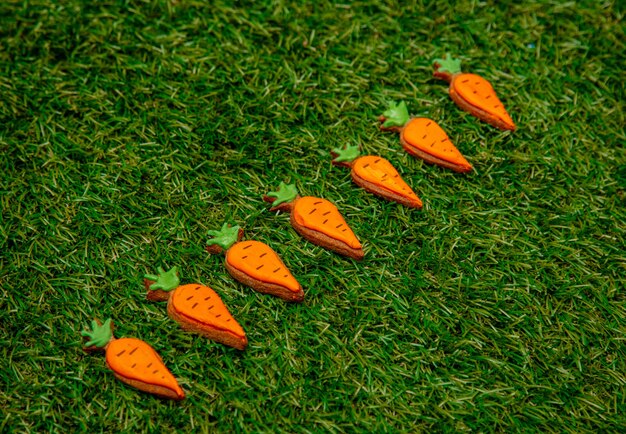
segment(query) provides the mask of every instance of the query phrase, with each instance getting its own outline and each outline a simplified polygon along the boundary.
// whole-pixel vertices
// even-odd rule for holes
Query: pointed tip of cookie
[[[409,206],[416,209],[422,209],[423,207],[423,203],[419,198],[416,200],[412,200]]]
[[[299,303],[303,302],[304,298],[304,292],[301,288],[298,292],[294,292],[291,296],[287,301],[293,302],[295,303]]]
[[[458,165],[454,170],[460,173],[468,173],[472,171],[473,171],[473,165],[472,167],[469,163],[465,165],[465,164]]]
[[[358,261],[360,261],[364,259],[364,253],[363,249],[358,249],[360,250],[355,250],[353,253],[352,251],[350,257]]]
[[[242,336],[244,337],[240,337],[237,343],[233,345],[233,347],[239,350],[243,351],[247,348],[248,342],[248,340],[246,336]]]

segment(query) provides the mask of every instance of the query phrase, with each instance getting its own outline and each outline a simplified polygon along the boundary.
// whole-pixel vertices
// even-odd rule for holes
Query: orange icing
[[[229,332],[239,337],[245,337],[245,333],[242,328],[232,316],[221,299],[215,291],[208,287],[198,284],[187,284],[178,287],[171,296],[170,301],[173,307],[176,311],[190,319],[211,327]]]
[[[419,150],[442,160],[464,167],[471,168],[471,166],[450,140],[446,133],[437,123],[430,119],[426,118],[412,118],[406,125],[402,131],[402,136],[407,143]]]
[[[452,85],[460,97],[461,97],[468,103],[498,118],[505,123],[515,128],[515,125],[501,102],[497,96],[495,91],[489,81],[478,75],[466,73],[457,75],[453,80]]]
[[[361,178],[376,185],[381,188],[404,197],[421,204],[421,201],[409,186],[403,180],[393,165],[386,159],[376,156],[364,156],[357,159],[352,166],[352,170]]]
[[[163,363],[160,357],[152,347],[143,341],[135,338],[120,338],[112,341],[108,346],[106,352],[106,361],[109,367],[115,372],[123,377],[166,388],[175,392],[180,398],[184,397],[184,393],[171,373]]]
[[[296,222],[305,228],[319,232],[346,244],[351,248],[358,249],[362,247],[359,241],[338,210],[331,202],[321,198],[306,196],[297,200],[293,209],[293,215]]]
[[[226,261],[233,267],[253,278],[267,283],[276,284],[285,287],[293,292],[297,292],[301,290],[300,285],[286,267],[274,250],[264,243],[256,241],[245,241],[234,244],[227,252]]]

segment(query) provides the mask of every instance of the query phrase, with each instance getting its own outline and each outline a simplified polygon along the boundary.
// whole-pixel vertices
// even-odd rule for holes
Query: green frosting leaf
[[[387,120],[383,123],[383,127],[390,127],[394,126],[403,127],[407,123],[409,119],[409,115],[407,107],[405,102],[401,101],[400,103],[395,103],[393,102],[389,103],[389,108],[382,114]]]
[[[350,162],[354,160],[359,157],[360,153],[358,145],[348,145],[343,148],[335,148],[331,151],[338,156],[332,161],[339,162]]]
[[[450,55],[448,53],[444,59],[434,59],[434,63],[440,64],[438,70],[442,72],[447,72],[451,74],[461,73],[461,59],[455,59]]]
[[[212,237],[211,239],[207,241],[207,246],[213,245],[217,245],[221,247],[225,250],[228,250],[233,244],[237,242],[240,226],[236,225],[231,227],[225,222],[222,227],[219,231],[211,230],[208,231],[208,235]]]
[[[156,290],[160,289],[164,291],[171,291],[179,286],[180,282],[178,275],[177,267],[175,266],[170,269],[167,273],[162,267],[158,267],[158,275],[149,274],[145,274],[144,278],[156,282],[149,286],[151,290]]]
[[[82,337],[83,336],[89,337],[90,339],[85,345],[85,347],[95,346],[99,348],[104,348],[111,339],[113,335],[111,329],[111,318],[108,318],[103,325],[99,325],[96,320],[92,320],[92,331],[85,330],[81,332]]]
[[[272,206],[277,206],[283,203],[287,203],[293,201],[296,197],[298,192],[294,184],[286,184],[282,181],[279,186],[278,191],[266,193],[268,197],[276,198],[272,203]]]

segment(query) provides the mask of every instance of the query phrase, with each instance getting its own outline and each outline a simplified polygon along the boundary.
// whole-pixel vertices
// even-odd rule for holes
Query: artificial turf
[[[267,2],[13,1],[0,4],[0,288],[0,432],[184,432],[405,432],[428,431],[574,432],[617,431],[626,426],[626,255],[626,185],[623,2],[368,2]],[[202,282],[217,290],[247,333],[250,347],[243,353],[184,332],[168,318],[165,305],[146,301],[142,274],[175,264],[181,269],[183,282]],[[83,353],[80,333],[93,317],[114,319],[117,335],[144,339],[157,350],[189,396],[180,403],[160,400],[116,381],[101,357]],[[218,229],[224,221],[244,226],[247,238],[266,241],[278,252],[305,289],[305,302],[296,305],[251,291],[228,276],[221,257],[204,252],[208,229]],[[290,226],[288,215],[271,213],[261,197],[281,181],[294,182],[302,194],[323,196],[336,204],[365,245],[363,262],[346,259],[303,240]],[[377,118],[391,101],[405,100],[412,114],[435,118],[476,170],[466,176],[427,164],[404,153],[396,135],[379,131]],[[519,127],[515,133],[498,131],[457,108],[447,95],[447,84],[432,78],[432,60],[449,52],[462,58],[464,69],[489,79]],[[354,186],[346,169],[331,166],[329,150],[347,144],[360,144],[364,152],[389,158],[426,204],[420,212],[381,199]]]

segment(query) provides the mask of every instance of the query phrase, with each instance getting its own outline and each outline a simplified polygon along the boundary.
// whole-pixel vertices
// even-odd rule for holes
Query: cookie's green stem
[[[158,275],[146,274],[143,277],[156,283],[151,284],[149,288],[152,290],[156,290],[171,291],[179,286],[180,282],[178,275],[177,267],[175,266],[168,271],[166,273],[162,267],[158,267]]]
[[[272,202],[272,206],[275,207],[283,203],[292,202],[297,196],[297,190],[294,184],[286,184],[283,182],[281,182],[277,191],[275,192],[268,192],[266,196],[270,198],[274,198],[274,201]]]
[[[331,151],[335,154],[338,156],[332,161],[337,162],[351,162],[358,158],[360,154],[358,145],[348,145],[343,148],[335,148]]]
[[[452,75],[456,74],[461,72],[461,60],[452,58],[452,56],[446,53],[446,57],[442,59],[435,59],[434,62],[437,66],[437,71],[441,73],[448,73]]]
[[[104,325],[99,325],[96,320],[92,320],[92,330],[90,331],[86,330],[81,332],[81,335],[84,336],[89,337],[90,340],[85,344],[85,347],[97,346],[95,347],[99,348],[104,348],[109,342],[112,339],[113,335],[111,328],[111,320],[110,318],[105,321]]]
[[[385,121],[383,124],[383,128],[396,127],[403,127],[407,123],[409,119],[409,115],[407,107],[405,102],[401,101],[400,103],[395,103],[393,102],[389,103],[389,108],[383,114]]]
[[[222,227],[219,231],[211,230],[208,231],[208,235],[212,237],[211,239],[207,241],[207,246],[216,245],[221,247],[222,249],[227,250],[234,244],[237,243],[240,226],[236,225],[231,227],[225,222]]]

